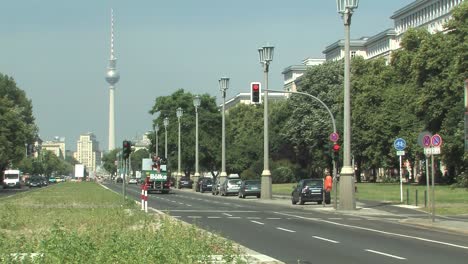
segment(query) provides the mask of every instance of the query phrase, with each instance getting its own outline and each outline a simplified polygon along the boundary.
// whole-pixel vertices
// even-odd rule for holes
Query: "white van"
[[[4,173],[4,177],[3,182],[4,188],[21,188],[21,174],[20,170],[5,170]]]

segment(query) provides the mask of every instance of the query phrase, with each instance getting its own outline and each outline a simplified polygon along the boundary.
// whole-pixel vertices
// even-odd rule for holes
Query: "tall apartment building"
[[[61,137],[55,137],[54,140],[50,141],[44,141],[41,146],[42,150],[45,150],[53,152],[56,156],[62,159],[65,159],[66,155],[65,144],[65,138]]]
[[[90,132],[86,133],[87,134],[82,134],[77,142],[77,150],[74,154],[74,158],[82,164],[84,164],[88,172],[92,172],[96,171],[96,168],[101,164],[101,160],[102,154],[99,150],[99,144],[94,134]]]

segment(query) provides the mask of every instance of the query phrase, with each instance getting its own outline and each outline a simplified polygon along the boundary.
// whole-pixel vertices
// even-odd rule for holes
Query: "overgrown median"
[[[232,243],[220,237],[211,235],[192,226],[186,225],[162,215],[144,214],[132,200],[122,205],[122,197],[94,183],[62,183],[51,187],[23,193],[8,198],[0,199],[0,262],[71,263],[210,263],[213,255],[222,255],[223,260],[228,263],[239,263],[239,253]],[[33,258],[29,257],[34,253]]]

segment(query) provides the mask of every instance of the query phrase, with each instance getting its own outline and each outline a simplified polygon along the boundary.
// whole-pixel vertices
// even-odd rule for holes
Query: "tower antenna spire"
[[[115,59],[114,52],[114,17],[113,10],[111,7],[111,39],[110,46],[111,44],[110,51],[110,59],[113,60]]]

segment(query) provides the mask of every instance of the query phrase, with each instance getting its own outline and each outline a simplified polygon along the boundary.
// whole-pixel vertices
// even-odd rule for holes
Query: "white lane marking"
[[[406,235],[395,233],[388,232],[375,229],[368,228],[339,223],[315,218],[310,218],[299,216],[278,212],[274,212],[274,213],[287,216],[290,216],[302,219],[311,220],[327,223],[335,225],[340,226],[357,229],[373,232],[387,235],[401,237],[423,241],[431,243],[440,244],[453,247],[465,249],[468,249],[468,246],[464,246],[445,242],[418,237]]]
[[[347,220],[362,220],[359,218],[350,218]]]
[[[222,217],[217,216],[209,216],[206,218],[213,219],[218,219]]]
[[[183,205],[184,205],[184,203],[178,202],[176,203]]]
[[[282,218],[273,218],[272,219],[271,217],[266,219],[270,220],[280,220]]]
[[[232,217],[233,215],[226,213],[222,213],[227,216]]]
[[[231,216],[233,217],[227,217],[230,219],[240,219],[242,217],[237,217]]]
[[[262,219],[259,217],[247,217],[247,219]]]
[[[257,213],[260,211],[246,211],[242,210],[236,211],[232,210],[203,210],[185,209],[182,209],[178,210],[169,210],[172,212],[197,212],[202,213],[200,212],[209,213],[220,213],[224,212],[237,213]],[[280,219],[279,217],[278,219]]]
[[[342,220],[344,218],[329,218],[327,219],[334,220]]]
[[[321,237],[317,236],[313,236],[314,238],[329,242],[334,243],[341,243],[339,242],[334,240],[328,239]]]
[[[282,228],[280,227],[276,227],[276,229],[283,230],[284,231],[293,233],[297,231],[295,231],[291,230]]]
[[[383,255],[388,257],[397,258],[395,259],[405,260],[406,258],[401,257],[394,255],[389,254],[377,251],[368,249],[365,249],[365,251],[366,251],[377,254]]]
[[[187,216],[187,218],[203,218],[200,216]]]
[[[187,204],[186,205],[186,206],[191,207],[193,205]]]
[[[264,225],[264,223],[252,220],[250,221],[252,222],[260,225]]]

